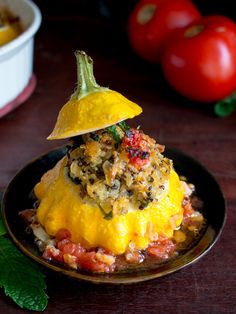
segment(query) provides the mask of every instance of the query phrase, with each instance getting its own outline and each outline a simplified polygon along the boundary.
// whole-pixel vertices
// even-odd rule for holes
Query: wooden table
[[[81,283],[47,273],[49,303],[45,313],[102,313],[151,313],[206,313],[227,314],[236,312],[236,260],[235,256],[236,244],[236,193],[236,114],[224,119],[215,117],[212,108],[201,104],[194,104],[174,94],[164,81],[158,67],[149,65],[137,58],[128,46],[124,30],[120,30],[118,26],[107,19],[78,17],[45,19],[36,39],[35,52],[35,73],[37,77],[37,87],[32,97],[20,107],[0,120],[0,192],[5,189],[9,181],[17,171],[33,158],[64,143],[63,141],[46,141],[46,137],[53,128],[58,111],[73,91],[76,80],[75,58],[72,53],[77,49],[83,49],[95,59],[95,71],[98,82],[122,93],[142,106],[144,113],[132,121],[133,125],[141,125],[144,131],[166,145],[178,148],[197,159],[211,171],[221,185],[228,203],[228,218],[222,236],[212,250],[197,263],[169,276],[147,282],[131,285],[110,286]],[[0,290],[0,305],[1,313],[22,313],[26,311],[18,309]]]

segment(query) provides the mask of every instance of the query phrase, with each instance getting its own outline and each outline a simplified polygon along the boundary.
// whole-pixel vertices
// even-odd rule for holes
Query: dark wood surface
[[[9,181],[19,169],[32,159],[48,150],[65,143],[64,141],[46,141],[46,137],[52,129],[59,109],[73,91],[76,80],[75,58],[72,53],[77,49],[83,49],[95,59],[95,72],[98,82],[122,93],[142,106],[144,113],[131,122],[134,126],[140,124],[145,132],[155,138],[161,143],[180,149],[197,159],[211,171],[222,187],[228,204],[228,218],[221,238],[208,254],[195,264],[169,276],[147,282],[124,286],[93,285],[81,282],[77,282],[46,272],[49,298],[49,303],[45,313],[153,313],[208,313],[236,313],[236,261],[235,257],[236,243],[236,133],[236,114],[224,119],[215,117],[211,106],[200,104],[194,104],[174,94],[164,81],[159,67],[146,64],[137,58],[129,48],[124,29],[120,29],[119,23],[113,23],[108,19],[85,16],[80,17],[76,16],[45,18],[36,39],[35,48],[35,66],[34,71],[37,77],[37,87],[32,97],[20,107],[0,120],[0,191],[4,191]],[[1,313],[26,313],[15,305],[0,291],[0,305]]]

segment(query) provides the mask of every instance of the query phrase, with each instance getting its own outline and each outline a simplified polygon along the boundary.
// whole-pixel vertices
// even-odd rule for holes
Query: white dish
[[[0,48],[0,110],[10,102],[14,100],[27,86],[32,76],[33,68],[33,56],[34,36],[38,29],[41,23],[41,14],[37,6],[31,0],[0,0],[0,7],[6,7],[16,16],[20,18],[20,21],[24,31],[15,39]]]

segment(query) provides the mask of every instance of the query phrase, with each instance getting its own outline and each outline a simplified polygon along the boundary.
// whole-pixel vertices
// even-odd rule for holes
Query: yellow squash
[[[105,128],[112,125],[140,114],[142,111],[141,107],[129,100],[118,92],[102,87],[97,84],[93,74],[93,60],[82,51],[78,51],[76,54],[77,61],[78,81],[79,82],[76,90],[69,100],[62,108],[59,113],[56,124],[53,131],[48,137],[50,140],[67,138]]]
[[[104,215],[95,203],[87,198],[85,200],[81,199],[80,194],[79,185],[75,185],[68,177],[65,168],[67,157],[65,157],[51,170],[44,175],[41,180],[36,186],[34,191],[38,199],[41,200],[37,213],[38,221],[44,226],[47,233],[52,236],[56,235],[57,231],[63,228],[70,230],[72,237],[72,241],[78,242],[87,247],[102,247],[111,251],[116,254],[123,254],[126,250],[131,242],[137,249],[145,249],[151,241],[157,239],[157,235],[163,235],[169,237],[173,236],[173,229],[181,224],[183,216],[183,209],[181,205],[184,193],[178,176],[174,170],[171,171],[168,191],[158,203],[153,203],[143,210],[129,210],[127,214],[114,216],[111,220],[104,219]]]

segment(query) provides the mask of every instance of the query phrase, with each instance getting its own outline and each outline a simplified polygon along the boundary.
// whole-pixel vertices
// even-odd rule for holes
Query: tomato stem
[[[137,18],[138,23],[142,25],[144,25],[151,21],[156,10],[156,5],[152,4],[145,4],[138,13]]]
[[[202,25],[196,25],[192,26],[188,28],[187,29],[184,34],[185,37],[190,38],[191,38],[198,35],[200,33],[201,33],[204,28],[204,26]]]

